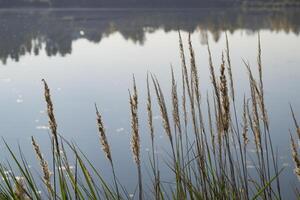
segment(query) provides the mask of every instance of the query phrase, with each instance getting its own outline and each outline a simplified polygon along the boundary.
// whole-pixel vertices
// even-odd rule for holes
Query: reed
[[[47,112],[49,120],[49,125],[52,135],[54,139],[56,150],[58,153],[59,151],[59,143],[57,129],[57,125],[55,117],[54,112],[53,104],[51,99],[50,90],[45,79],[42,79],[42,80],[44,84],[44,97],[47,104]]]
[[[119,187],[118,187],[116,174],[115,171],[114,165],[111,153],[109,143],[108,143],[105,131],[104,124],[102,120],[102,118],[99,112],[96,104],[95,103],[96,117],[97,123],[99,135],[100,137],[100,142],[102,146],[102,149],[106,157],[109,161],[111,165],[113,176],[115,186],[117,194],[117,198],[120,199]]]
[[[131,115],[131,125],[132,133],[131,146],[135,163],[136,163],[138,172],[138,177],[139,195],[139,200],[142,200],[143,198],[142,175],[141,170],[140,151],[140,140],[139,131],[138,112],[138,97],[136,84],[134,76],[133,77],[133,92],[132,96],[129,90],[129,92]]]
[[[290,135],[291,143],[291,145],[292,157],[295,164],[295,168],[294,171],[298,178],[300,178],[300,161],[298,153],[298,145],[296,145],[296,144],[292,136],[293,135]]]
[[[31,137],[32,143],[32,145],[36,154],[36,156],[39,161],[40,165],[42,169],[43,175],[43,180],[45,184],[47,189],[48,189],[49,195],[52,196],[53,194],[53,190],[51,182],[51,172],[48,166],[48,164],[46,160],[44,158],[42,154],[39,146],[35,140],[33,136]]]
[[[23,180],[22,178],[18,178],[16,182],[15,189],[15,194],[18,199],[23,200],[27,200],[31,199],[27,196],[27,193],[24,185]]]
[[[153,172],[154,177],[154,181],[153,186],[155,195],[155,199],[160,199],[160,186],[159,173],[157,159],[155,155],[155,143],[154,136],[155,138],[154,132],[153,117],[151,92],[150,88],[149,79],[149,74],[147,74],[147,103],[146,108],[147,106],[148,125],[151,141],[151,145],[152,159],[151,164]]]

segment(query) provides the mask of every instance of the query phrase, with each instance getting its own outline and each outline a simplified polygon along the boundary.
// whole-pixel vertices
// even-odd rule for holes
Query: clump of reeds
[[[146,181],[142,181],[142,165],[140,129],[138,110],[139,97],[134,76],[133,79],[133,90],[129,92],[129,97],[131,120],[131,148],[135,164],[137,168],[138,186],[138,199],[178,199],[182,200],[191,199],[258,199],[269,200],[282,198],[280,190],[279,168],[276,155],[273,150],[268,117],[264,98],[263,75],[260,36],[258,38],[258,54],[257,58],[258,80],[253,74],[249,63],[244,61],[249,79],[250,94],[244,94],[243,102],[240,106],[242,111],[239,116],[237,112],[238,104],[230,55],[228,38],[226,33],[226,55],[222,52],[220,70],[215,69],[209,44],[207,42],[208,60],[212,90],[207,92],[206,102],[202,102],[203,96],[200,86],[199,69],[196,62],[196,57],[190,33],[187,40],[188,54],[185,53],[184,43],[179,31],[179,47],[181,62],[181,79],[182,89],[178,89],[176,75],[171,66],[171,84],[170,99],[171,115],[168,114],[169,104],[157,77],[151,74],[152,86],[147,74],[147,99],[146,103],[148,128],[150,135],[152,153],[150,162],[153,172],[153,191],[147,190]],[[101,115],[95,103],[96,117],[96,123],[103,152],[111,166],[114,182],[112,186],[106,182],[102,176],[98,167],[80,150],[76,144],[69,142],[58,133],[54,110],[49,88],[45,80],[43,82],[45,91],[44,95],[47,106],[47,111],[52,139],[53,179],[51,182],[48,164],[42,154],[39,146],[32,136],[32,142],[36,155],[43,172],[43,185],[52,199],[127,199],[131,198],[125,186],[121,185],[116,176],[110,145],[107,138],[105,126]],[[21,160],[19,160],[9,146],[5,143],[22,176],[22,181],[17,179],[10,166],[6,167],[0,163],[0,174],[3,180],[0,184],[0,197],[4,199],[45,199],[40,193],[22,152],[20,151]],[[157,105],[160,112],[162,127],[170,144],[171,157],[165,158],[167,167],[174,172],[168,181],[162,180],[166,177],[160,175],[160,169],[158,163],[159,155],[155,155],[156,144],[154,130],[153,109]],[[291,143],[292,157],[295,164],[295,174],[300,178],[300,161],[298,153],[298,144],[291,135]],[[298,137],[300,140],[300,129],[293,110],[291,107],[292,115]],[[255,156],[248,156],[250,141],[254,143],[256,152]],[[248,171],[249,158],[253,163],[256,170]],[[158,103],[153,105],[151,87]],[[68,149],[75,158],[70,160],[67,153]],[[122,188],[122,194],[118,189]]]

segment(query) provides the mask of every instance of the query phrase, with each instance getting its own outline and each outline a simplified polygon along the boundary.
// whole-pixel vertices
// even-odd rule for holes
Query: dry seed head
[[[100,114],[96,105],[95,103],[96,115],[96,117],[98,129],[100,138],[100,142],[102,146],[102,150],[103,150],[107,158],[111,163],[112,161],[112,159],[109,145],[106,137],[105,130],[101,115]]]
[[[188,39],[190,55],[191,71],[191,85],[192,91],[194,87],[197,102],[200,103],[200,98],[199,83],[199,79],[196,64],[194,50],[192,45],[190,33]]]
[[[195,57],[194,51],[191,40],[191,36],[189,33],[188,39],[189,49],[190,55],[190,59],[191,69],[193,81],[195,81],[196,85],[198,85],[198,82],[197,71]]]
[[[179,35],[179,41],[180,53],[182,69],[183,75],[182,74],[183,82],[185,81],[186,85],[186,89],[190,97],[191,95],[191,94],[189,82],[189,75],[188,75],[186,63],[185,58],[184,50],[181,36],[180,31],[178,31]]]
[[[54,115],[54,111],[53,104],[51,99],[50,90],[45,80],[43,78],[42,81],[44,84],[44,94],[45,100],[47,104],[47,112],[49,120],[49,125],[52,135],[54,138],[56,147],[56,151],[59,152],[59,145],[58,140],[57,125],[56,120]]]
[[[254,136],[254,141],[256,145],[257,150],[259,150],[261,147],[261,135],[260,130],[259,115],[257,105],[257,93],[258,89],[257,88],[257,84],[254,78],[253,77],[252,72],[250,68],[249,64],[244,61],[244,65],[245,64],[249,74],[249,78],[251,95],[252,108],[253,124],[252,123]]]
[[[181,31],[178,31],[179,37],[179,43],[180,55],[183,69],[184,67],[185,69],[186,71],[186,66],[185,57],[183,45],[182,38],[180,32]]]
[[[214,70],[214,66],[213,65],[211,52],[210,50],[209,43],[207,43],[207,47],[209,58],[209,63],[210,75],[211,75],[210,77],[213,84],[216,95],[218,100],[219,100],[218,84],[216,78]]]
[[[255,143],[257,147],[261,147],[261,135],[260,130],[259,119],[256,107],[256,103],[255,103],[252,108],[253,112],[253,127],[254,135]]]
[[[170,125],[168,116],[167,109],[165,103],[164,97],[158,81],[152,77],[153,82],[155,90],[156,93],[159,106],[162,119],[163,127],[171,143],[172,143],[172,137]]]
[[[224,130],[222,120],[222,115],[223,117],[222,111],[222,107],[220,97],[220,92],[219,85],[216,78],[213,64],[212,59],[211,51],[210,50],[209,44],[207,41],[207,47],[209,58],[209,64],[210,76],[213,86],[216,99],[217,106],[216,109],[217,107],[215,114],[216,112],[216,120],[218,132],[218,138],[222,137],[220,135],[223,130]]]
[[[225,65],[224,56],[222,52],[222,61],[220,69],[220,74],[221,72],[220,79],[220,90],[222,102],[222,121],[223,129],[226,133],[227,132],[229,128],[230,114],[230,106],[228,94],[227,82],[225,72]]]
[[[182,106],[184,114],[184,121],[186,127],[187,124],[187,120],[188,122],[187,116],[186,101],[186,89],[184,77],[184,72],[182,68],[182,94],[183,92],[182,97]]]
[[[233,80],[232,69],[230,56],[229,45],[227,34],[225,31],[226,41],[226,55],[228,67],[227,66],[228,72],[230,83],[231,94],[233,101],[235,101],[235,97],[234,86]]]
[[[297,121],[295,114],[293,110],[292,105],[290,105],[290,108],[292,116],[296,130],[297,136],[298,134],[298,138],[300,141],[300,128]]]
[[[292,157],[295,164],[295,168],[294,171],[300,181],[300,162],[297,149],[297,146],[291,134],[290,138],[291,136],[291,145]]]
[[[153,118],[152,107],[151,96],[149,82],[149,77],[147,73],[147,108],[148,120],[148,124],[150,132],[151,139],[153,140],[154,139],[154,135]]]
[[[140,166],[140,143],[138,127],[138,113],[137,115],[138,107],[138,98],[136,86],[134,76],[133,78],[134,88],[134,92],[132,96],[130,92],[129,93],[130,102],[131,114],[131,124],[132,134],[131,145],[134,159],[137,165]]]
[[[22,200],[29,200],[28,196],[27,195],[23,180],[23,178],[18,178],[17,180],[16,178],[15,186],[15,190],[14,192],[17,197],[17,199]]]
[[[49,169],[47,161],[44,158],[42,154],[39,146],[35,140],[33,136],[32,139],[32,144],[35,151],[36,156],[40,163],[41,169],[42,167],[43,175],[43,180],[49,192],[52,193],[53,191],[53,189],[51,185],[51,173]]]
[[[247,112],[247,106],[246,101],[244,96],[243,116],[243,130],[242,135],[245,147],[247,145],[249,141],[248,136],[248,127]]]
[[[172,82],[172,99],[173,111],[172,115],[173,113],[173,118],[174,122],[180,133],[181,133],[181,126],[179,114],[178,96],[177,93],[177,87],[174,76],[174,72],[172,67],[171,65]]]
[[[258,53],[257,60],[259,73],[260,85],[260,89],[263,97],[263,86],[262,75],[263,77],[262,72],[262,68],[261,53],[261,46],[260,37],[260,33],[258,33]]]

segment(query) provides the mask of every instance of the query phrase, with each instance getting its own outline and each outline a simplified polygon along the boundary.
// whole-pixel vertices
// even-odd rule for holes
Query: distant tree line
[[[246,3],[261,2],[265,3],[268,2],[292,2],[299,3],[300,0],[0,0],[0,8],[11,7],[224,7],[231,6],[229,7],[235,6],[242,5]]]

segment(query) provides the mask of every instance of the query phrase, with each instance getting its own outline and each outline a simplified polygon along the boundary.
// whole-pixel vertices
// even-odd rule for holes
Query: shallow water
[[[145,106],[145,80],[148,71],[156,74],[164,90],[168,95],[170,90],[170,63],[174,67],[176,78],[180,79],[180,65],[177,28],[181,29],[186,47],[188,32],[191,32],[200,78],[201,89],[204,96],[210,87],[206,41],[209,41],[215,65],[219,66],[222,52],[225,48],[225,30],[227,31],[230,43],[231,57],[238,96],[240,103],[248,88],[247,74],[242,59],[247,60],[256,71],[257,41],[257,34],[259,30],[261,38],[266,98],[274,144],[278,149],[281,164],[287,167],[282,176],[285,197],[289,200],[292,194],[289,187],[298,183],[292,172],[293,166],[291,160],[288,130],[294,128],[289,110],[289,102],[293,106],[300,121],[300,97],[299,93],[300,77],[300,33],[300,11],[283,11],[269,12],[229,10],[69,10],[4,10],[0,11],[0,74],[0,135],[12,145],[19,143],[29,160],[34,164],[30,140],[30,136],[35,136],[43,149],[47,149],[49,141],[41,78],[45,78],[50,86],[60,133],[67,138],[73,140],[89,155],[108,177],[109,166],[105,160],[100,147],[95,122],[94,102],[98,104],[103,116],[117,169],[121,182],[133,188],[136,180],[129,177],[135,177],[135,170],[130,151],[130,121],[128,97],[128,90],[131,86],[132,73],[136,76],[141,102],[141,129],[142,147],[145,163],[148,159],[147,152],[150,147],[149,135],[142,125],[146,123]],[[168,142],[163,132],[158,128],[157,137],[158,143],[162,146]],[[156,126],[160,127],[159,111],[154,112]],[[5,160],[7,155],[3,152],[0,159]],[[164,152],[164,146],[158,152]]]

